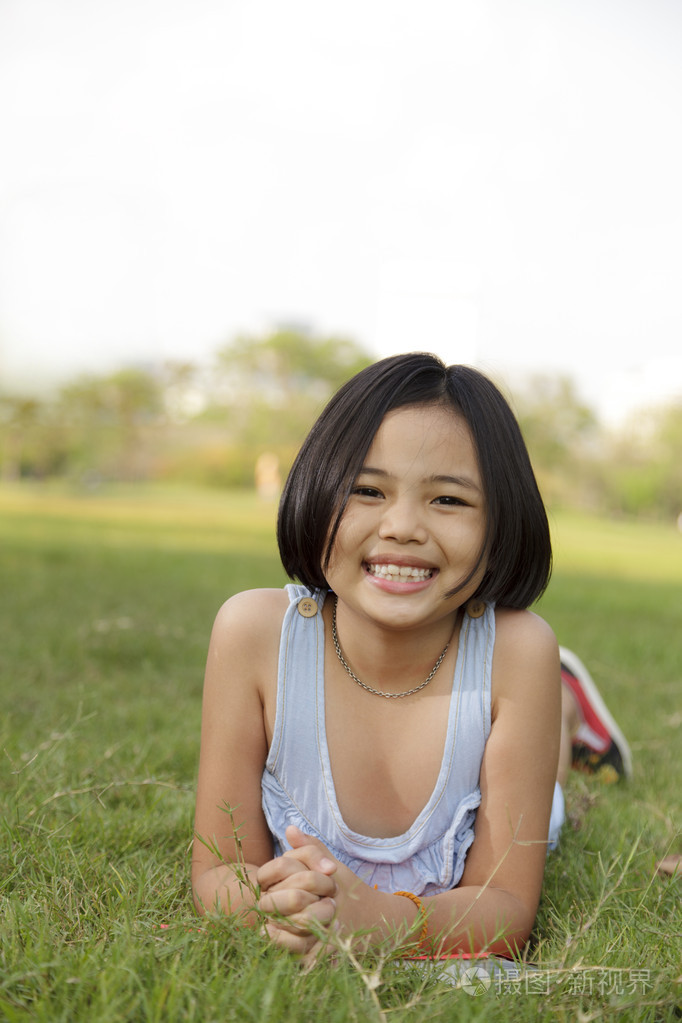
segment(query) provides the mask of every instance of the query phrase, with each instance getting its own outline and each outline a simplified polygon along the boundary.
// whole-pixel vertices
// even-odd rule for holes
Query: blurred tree
[[[218,403],[228,410],[228,422],[235,438],[247,444],[300,443],[321,407],[340,385],[374,359],[369,352],[350,339],[341,337],[318,337],[299,330],[282,329],[262,337],[241,336],[217,352]]]
[[[655,435],[660,462],[663,468],[663,475],[661,493],[661,506],[666,515],[671,515],[676,519],[682,512],[682,398],[660,410]]]
[[[162,365],[159,376],[164,411],[168,420],[173,423],[185,423],[203,410],[207,401],[199,380],[199,368],[195,363],[187,361],[168,360]]]
[[[17,480],[28,470],[29,448],[34,445],[43,410],[43,403],[36,398],[24,396],[7,396],[0,397],[0,421],[2,433],[2,471],[1,478],[5,481]]]
[[[251,379],[255,390],[263,390],[275,400],[279,397],[285,400],[311,386],[325,399],[347,379],[373,360],[368,352],[351,339],[334,336],[323,338],[295,329],[281,329],[260,338],[241,336],[217,352],[217,363],[231,373],[238,373]]]
[[[574,382],[570,378],[537,375],[530,378],[523,388],[514,394],[514,403],[521,428],[544,496],[549,502],[574,503],[579,495],[586,499],[587,483],[591,476],[591,463],[599,455],[600,439],[600,427],[594,411],[581,400],[577,393]]]
[[[676,520],[682,511],[682,399],[663,406],[637,413],[612,441],[609,463],[605,468],[604,476],[609,508],[626,514]]]
[[[162,409],[161,385],[153,373],[129,367],[105,376],[83,376],[61,388],[58,399],[58,406],[69,435],[69,444],[75,469],[80,473],[96,473],[123,479],[137,478],[144,471],[145,451],[142,443],[143,431],[157,421]]]
[[[520,393],[515,395],[518,417],[526,442],[540,465],[551,466],[572,457],[572,453],[594,439],[598,431],[598,423],[595,413],[579,398],[573,381],[566,377],[532,376]]]

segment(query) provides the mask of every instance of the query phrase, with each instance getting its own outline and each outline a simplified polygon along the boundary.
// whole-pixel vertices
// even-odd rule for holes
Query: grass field
[[[603,788],[576,774],[567,790],[569,816],[560,851],[549,858],[541,907],[528,955],[539,972],[493,983],[479,998],[421,972],[406,971],[395,958],[341,956],[336,969],[324,964],[309,972],[227,921],[199,927],[191,909],[188,878],[203,666],[212,618],[225,597],[244,587],[284,584],[274,542],[274,509],[247,495],[132,489],[81,494],[24,487],[0,490],[0,695],[2,838],[0,845],[0,1018],[8,1020],[179,1020],[204,1021],[411,1020],[671,1020],[680,1018],[682,943],[681,880],[656,876],[656,864],[666,853],[681,853],[682,709],[680,701],[682,596],[682,534],[668,528],[557,515],[553,520],[556,550],[555,578],[540,608],[564,644],[573,647],[588,664],[634,749],[635,777],[627,787]]]

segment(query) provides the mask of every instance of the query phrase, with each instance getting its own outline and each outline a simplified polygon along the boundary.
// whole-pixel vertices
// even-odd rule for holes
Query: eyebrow
[[[453,485],[480,492],[481,488],[469,476],[456,476],[445,474],[436,474],[424,479],[428,483],[448,483]],[[391,474],[382,469],[369,466],[363,466],[357,475],[368,475],[386,479],[391,478]]]

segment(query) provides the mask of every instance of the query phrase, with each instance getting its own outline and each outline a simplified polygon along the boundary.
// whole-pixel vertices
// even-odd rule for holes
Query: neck
[[[338,660],[348,675],[364,688],[380,691],[382,695],[408,695],[431,684],[446,657],[457,645],[453,642],[458,631],[459,615],[457,611],[420,629],[404,629],[388,628],[355,614],[333,597],[331,624],[332,637]]]

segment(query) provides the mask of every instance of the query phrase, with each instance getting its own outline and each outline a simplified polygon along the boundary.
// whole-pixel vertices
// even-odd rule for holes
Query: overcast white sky
[[[530,370],[567,371],[602,414],[682,393],[682,6],[678,0],[349,0],[336,4],[305,0],[0,0],[0,377],[15,390],[123,363],[169,357],[204,360],[233,335],[287,320],[353,336],[379,355],[418,348],[436,351],[450,361],[472,362],[510,382]]]

